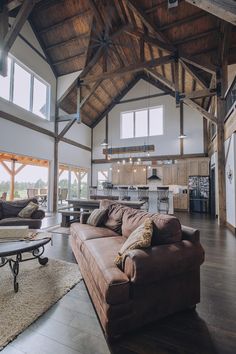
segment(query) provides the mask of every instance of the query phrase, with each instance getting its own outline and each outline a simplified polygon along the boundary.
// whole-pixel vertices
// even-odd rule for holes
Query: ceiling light
[[[180,139],[183,139],[187,137],[185,134],[181,134],[177,137]]]
[[[105,138],[101,144],[101,146],[108,146],[108,143]]]
[[[123,166],[126,162],[125,160],[122,160],[122,161]]]

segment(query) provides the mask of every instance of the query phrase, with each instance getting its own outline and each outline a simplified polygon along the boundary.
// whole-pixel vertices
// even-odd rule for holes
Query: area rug
[[[68,227],[61,227],[60,225],[57,225],[50,227],[42,229],[45,231],[54,233],[58,233],[63,234],[70,235],[70,228]]]
[[[19,290],[16,294],[13,289],[13,278],[9,266],[7,265],[0,269],[0,350],[5,346],[60,299],[74,286],[81,281],[82,277],[77,264],[70,263],[54,259],[50,259],[46,266],[40,266],[37,260],[20,263],[20,271],[18,276]]]

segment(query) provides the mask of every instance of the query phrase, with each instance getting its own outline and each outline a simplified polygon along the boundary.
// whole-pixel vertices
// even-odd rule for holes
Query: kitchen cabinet
[[[172,165],[164,165],[163,168],[163,181],[162,179],[163,185],[169,185],[173,184],[172,181]]]
[[[186,161],[181,162],[177,163],[177,183],[174,184],[185,186],[188,182],[187,173],[187,166]]]
[[[199,175],[202,176],[208,176],[209,174],[209,159],[203,159],[205,160],[201,159],[203,160],[199,160],[198,167],[199,165]]]
[[[187,211],[188,209],[188,194],[176,194],[173,196],[173,200],[174,210],[178,210]]]
[[[147,182],[147,171],[145,166],[141,165],[135,165],[135,166],[128,164],[123,165],[121,164],[113,164],[112,169],[112,184],[117,185],[145,185]]]
[[[195,158],[197,159],[191,159],[187,160],[187,172],[188,176],[208,176],[209,174],[209,158],[203,158],[199,159]]]

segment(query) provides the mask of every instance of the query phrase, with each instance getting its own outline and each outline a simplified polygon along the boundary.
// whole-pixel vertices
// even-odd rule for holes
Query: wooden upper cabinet
[[[194,160],[188,160],[187,163],[187,172],[188,176],[197,176],[199,173],[198,165],[198,160],[196,159]]]
[[[183,186],[187,185],[188,181],[187,174],[187,166],[186,161],[181,162],[177,163],[177,183],[178,181],[177,185],[181,185]]]
[[[202,176],[208,176],[209,174],[209,159],[205,159],[203,160],[199,160],[199,175]]]
[[[163,168],[163,181],[162,179],[163,185],[171,185],[172,183],[172,165],[164,165]]]
[[[178,183],[178,168],[177,164],[173,164],[172,167],[172,183],[170,184],[177,185]]]
[[[145,166],[139,165],[137,165],[133,166],[128,164],[122,165],[113,164],[112,169],[112,183],[115,185],[145,185],[147,182],[147,172]],[[136,170],[136,172],[133,171]],[[119,170],[120,172],[117,171]]]
[[[203,176],[208,176],[209,174],[209,158],[202,158],[200,159],[189,159],[187,162],[187,172],[188,176],[198,176],[196,175]]]

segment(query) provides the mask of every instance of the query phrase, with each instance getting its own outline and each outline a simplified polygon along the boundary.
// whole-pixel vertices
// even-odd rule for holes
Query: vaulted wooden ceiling
[[[222,44],[224,34],[232,31],[228,40],[229,64],[236,63],[236,34],[235,27],[204,11],[183,0],[179,0],[178,7],[168,10],[167,0],[45,0],[37,3],[30,17],[30,22],[57,76],[71,73],[83,69],[81,76],[81,105],[80,110],[83,123],[93,127],[135,83],[141,78],[148,80],[158,87],[171,93],[190,95],[191,101],[207,110],[212,99],[209,89],[215,89],[215,72],[217,68],[220,48]],[[77,106],[77,83],[75,83],[60,104],[61,108],[69,113],[75,113]],[[208,89],[209,96],[202,97],[201,93]]]

